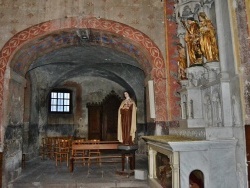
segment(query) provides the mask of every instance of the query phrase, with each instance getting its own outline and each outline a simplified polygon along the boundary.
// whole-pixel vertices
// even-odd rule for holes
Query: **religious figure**
[[[218,92],[215,92],[212,99],[213,119],[214,126],[220,126],[221,124],[221,105],[220,98]]]
[[[131,99],[128,92],[124,92],[125,100],[123,100],[119,108],[118,113],[118,140],[125,145],[133,145],[135,136],[136,128],[136,106],[135,102]]]
[[[160,181],[160,183],[164,188],[168,188],[172,187],[172,170],[170,161],[169,157],[162,154],[161,155],[157,155],[157,166],[156,173],[157,177]]]
[[[199,22],[200,30],[200,44],[202,53],[205,58],[206,58],[207,62],[210,62],[219,61],[219,55],[216,37],[216,32],[211,20],[209,20],[204,12],[200,12],[198,16],[200,23]]]
[[[205,108],[205,120],[208,126],[211,126],[212,116],[212,107],[210,97],[206,95],[204,98],[205,102],[204,104]]]
[[[200,46],[200,32],[198,23],[192,18],[188,18],[187,21],[188,26],[183,22],[182,22],[187,31],[184,38],[187,45],[188,52],[190,64],[189,66],[197,65],[198,64],[202,64],[202,54]]]
[[[182,45],[183,44],[177,44],[178,54],[179,52],[178,63],[178,78],[179,80],[183,80],[187,79],[186,72],[187,65],[187,61],[185,49]]]
[[[240,125],[240,106],[239,101],[238,101],[236,96],[234,94],[232,97],[232,106],[233,112],[232,110],[233,114],[233,121],[234,125]]]

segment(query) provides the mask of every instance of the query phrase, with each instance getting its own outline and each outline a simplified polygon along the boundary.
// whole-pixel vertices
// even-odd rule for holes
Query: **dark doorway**
[[[102,128],[101,124],[102,118],[102,108],[101,104],[97,104],[93,103],[91,104],[87,104],[88,112],[88,138],[89,140],[94,139],[101,140],[102,131],[101,127]]]
[[[102,105],[103,107],[102,130],[103,128],[102,135],[102,140],[111,141],[117,140],[117,130],[118,114],[118,110],[122,100],[114,91],[110,91],[112,92],[108,95],[106,97],[103,101]]]

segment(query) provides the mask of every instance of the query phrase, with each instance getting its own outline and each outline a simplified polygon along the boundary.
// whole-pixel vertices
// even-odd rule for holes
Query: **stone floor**
[[[73,172],[70,172],[65,162],[60,165],[56,167],[55,161],[49,159],[43,160],[39,159],[26,162],[25,168],[23,169],[21,174],[19,178],[14,181],[8,188],[72,188],[149,188],[147,178],[142,178],[141,173],[147,172],[147,156],[140,154],[136,154],[136,161],[135,168],[136,172],[140,172],[138,177],[138,174],[129,176],[119,175],[118,176],[117,171],[121,171],[121,163],[102,163],[101,167],[97,164],[92,164],[89,169],[87,165],[83,166],[82,164],[76,164]]]

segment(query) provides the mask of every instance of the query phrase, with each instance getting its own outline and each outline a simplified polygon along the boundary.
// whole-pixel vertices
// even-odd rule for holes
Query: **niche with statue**
[[[182,117],[181,124],[188,128],[193,128],[215,126],[222,126],[221,109],[221,91],[220,74],[219,51],[218,49],[216,31],[212,22],[202,8],[197,2],[193,2],[198,11],[191,14],[187,14],[187,7],[183,6],[177,6],[176,10],[178,15],[177,19],[179,36],[180,42],[177,46],[177,50],[179,55],[178,62],[178,77],[181,88],[179,92],[181,99],[181,107]],[[188,3],[192,5],[192,2]]]
[[[192,1],[180,0],[175,6],[175,16],[179,41],[176,47],[178,54],[178,58],[177,62],[178,66],[178,81],[181,87],[178,92],[181,98],[180,103],[181,110],[180,127],[177,129],[171,127],[169,133],[177,135],[197,137],[204,139],[212,139],[232,137],[232,131],[229,127],[240,126],[242,115],[239,101],[240,101],[238,89],[239,81],[236,79],[230,81],[230,72],[227,71],[233,67],[228,68],[225,61],[219,59],[225,59],[225,54],[219,54],[220,49],[225,50],[225,46],[218,43],[222,40],[218,36],[222,37],[223,29],[216,30],[222,26],[216,22],[220,15],[215,15],[215,1]]]

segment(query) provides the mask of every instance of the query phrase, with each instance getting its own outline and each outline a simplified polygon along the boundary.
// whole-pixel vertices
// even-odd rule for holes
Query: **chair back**
[[[93,140],[89,140],[89,143],[92,144],[100,144],[100,140],[94,139]]]
[[[82,144],[86,143],[86,140],[84,139],[76,139],[78,140],[74,140],[73,139],[72,144]]]
[[[58,142],[58,146],[59,152],[69,152],[71,146],[71,142],[70,139],[66,139],[68,138],[64,139],[59,139]]]

